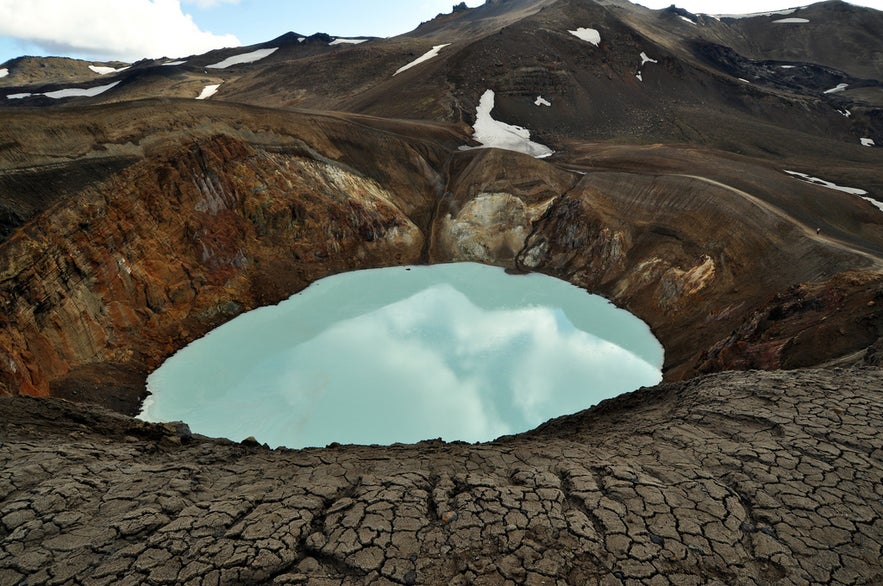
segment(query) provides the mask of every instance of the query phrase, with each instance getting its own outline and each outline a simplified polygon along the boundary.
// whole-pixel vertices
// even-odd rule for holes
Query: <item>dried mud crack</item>
[[[883,369],[860,369],[724,373],[642,390],[608,401],[591,410],[551,421],[531,432],[485,444],[427,442],[383,447],[338,446],[296,451],[268,449],[190,435],[183,426],[150,424],[59,400],[0,397],[0,584],[775,584],[871,584],[883,582],[883,452]]]

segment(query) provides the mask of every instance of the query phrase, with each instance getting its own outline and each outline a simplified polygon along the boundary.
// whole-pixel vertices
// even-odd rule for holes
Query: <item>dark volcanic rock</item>
[[[0,397],[0,579],[1,583],[180,584],[503,584],[814,584],[883,582],[883,439],[883,370],[869,369],[728,373],[642,390],[604,403],[591,410],[549,422],[533,432],[480,445],[446,444],[436,441],[386,447],[343,446],[298,451],[276,450],[193,437],[182,426],[149,424],[55,400]]]
[[[800,284],[778,294],[730,335],[714,344],[699,357],[697,370],[708,372],[718,371],[723,366],[732,369],[766,369],[793,368],[825,362],[827,356],[835,355],[851,361],[873,363],[875,354],[870,348],[883,338],[883,277],[878,273],[843,273],[826,282]],[[862,317],[847,324],[835,318],[839,313]]]

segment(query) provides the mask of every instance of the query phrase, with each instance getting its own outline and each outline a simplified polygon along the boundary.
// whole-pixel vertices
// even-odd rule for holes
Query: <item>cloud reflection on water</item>
[[[598,300],[567,284],[541,275],[510,276],[495,268],[466,264],[439,266],[440,276],[431,274],[436,267],[416,267],[408,274],[364,270],[390,285],[385,301],[379,291],[350,281],[343,286],[312,287],[268,313],[256,315],[251,326],[240,324],[226,332],[218,331],[183,350],[149,378],[156,401],[141,415],[148,419],[184,419],[195,432],[239,439],[252,435],[269,444],[296,447],[331,443],[377,443],[410,442],[439,437],[449,440],[484,441],[529,429],[552,417],[584,409],[605,398],[660,381],[661,348],[641,321],[605,302],[595,303],[585,320],[605,323],[607,330],[635,332],[645,338],[634,341],[644,358],[621,346],[575,327],[568,315],[576,311],[571,300],[548,304],[548,291],[535,296],[530,289],[556,286],[579,301]],[[450,279],[444,274],[459,270],[467,272],[466,278]],[[341,316],[318,319],[314,312],[320,310],[325,302],[324,313]],[[219,372],[238,372],[225,383]],[[332,278],[353,279],[357,272]],[[248,313],[233,322],[250,319]]]

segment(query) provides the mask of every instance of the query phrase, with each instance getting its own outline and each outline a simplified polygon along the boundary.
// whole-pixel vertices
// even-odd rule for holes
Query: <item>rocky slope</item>
[[[0,397],[0,583],[181,584],[695,584],[875,584],[883,581],[883,444],[878,428],[883,416],[883,370],[871,369],[725,373],[639,391],[604,403],[589,411],[552,421],[533,432],[480,445],[446,444],[436,441],[386,447],[337,446],[301,451],[271,450],[192,436],[180,424],[154,425],[56,400]]]

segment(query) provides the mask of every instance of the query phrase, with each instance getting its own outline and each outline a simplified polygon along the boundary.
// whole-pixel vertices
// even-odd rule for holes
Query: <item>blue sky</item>
[[[336,36],[392,36],[406,32],[439,13],[447,13],[458,0],[0,0],[0,63],[20,55],[60,55],[101,61],[120,60],[129,62],[146,57],[181,57],[222,47],[246,45],[267,41],[289,31],[307,35],[321,31]],[[716,14],[740,13],[771,10],[806,4],[809,0],[639,0],[645,7],[663,8],[673,3],[692,11]],[[857,3],[883,10],[883,0],[852,0]],[[482,5],[484,0],[466,0],[469,7]]]

